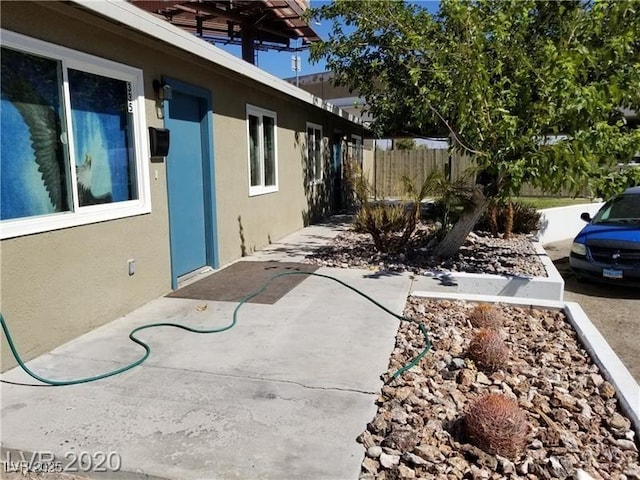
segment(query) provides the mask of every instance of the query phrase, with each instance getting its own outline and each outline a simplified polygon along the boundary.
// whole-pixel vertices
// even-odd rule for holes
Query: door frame
[[[343,130],[334,128],[332,132],[331,141],[331,163],[332,185],[331,200],[333,213],[337,213],[344,209],[344,190],[346,183],[344,177],[344,165],[346,149],[346,144]]]
[[[205,112],[200,123],[200,136],[202,141],[203,175],[203,186],[204,200],[206,265],[215,269],[219,268],[219,255],[216,200],[215,187],[215,162],[214,153],[212,96],[210,90],[169,77],[163,76],[162,80],[163,84],[167,85],[174,91],[199,98],[204,106]],[[174,290],[178,287],[178,276],[174,270],[173,261],[171,261],[171,283]],[[171,215],[169,198],[169,172],[167,167],[167,201],[169,228],[171,228]],[[164,99],[163,104],[164,121],[166,125],[167,114],[170,100]],[[170,244],[170,261],[172,253]]]

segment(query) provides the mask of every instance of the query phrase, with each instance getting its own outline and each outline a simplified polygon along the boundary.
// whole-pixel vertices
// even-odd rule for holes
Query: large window
[[[307,164],[308,178],[311,183],[318,183],[322,181],[323,175],[323,139],[322,126],[311,123],[307,123],[307,132],[306,136],[307,146]]]
[[[250,195],[256,195],[278,191],[277,174],[277,150],[276,141],[277,119],[275,112],[247,105],[247,118],[249,149],[249,159]]]
[[[10,32],[2,31],[1,72],[0,219],[1,237],[5,238],[150,212],[146,134],[141,70],[133,68]]]

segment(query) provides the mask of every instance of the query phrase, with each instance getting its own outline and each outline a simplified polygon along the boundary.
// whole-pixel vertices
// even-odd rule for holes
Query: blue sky
[[[292,52],[264,51],[258,51],[257,58],[257,66],[280,78],[294,77],[295,73],[291,68]],[[309,53],[307,49],[300,52],[301,62],[301,68],[300,75],[306,75],[326,71],[324,60],[314,65],[309,62]],[[324,20],[319,24],[312,24],[312,26],[321,38],[327,39],[331,31],[331,21]],[[439,0],[424,0],[411,3],[418,4],[432,12],[436,12],[439,4]],[[241,46],[229,45],[221,48],[236,56],[241,57]],[[331,2],[324,0],[311,0],[311,7],[316,8]]]

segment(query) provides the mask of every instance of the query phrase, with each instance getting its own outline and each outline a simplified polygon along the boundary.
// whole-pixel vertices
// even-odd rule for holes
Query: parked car
[[[577,277],[630,285],[640,286],[640,185],[628,189],[606,202],[592,219],[588,212],[582,213],[581,218],[588,223],[575,238],[571,248],[570,259],[570,266]]]

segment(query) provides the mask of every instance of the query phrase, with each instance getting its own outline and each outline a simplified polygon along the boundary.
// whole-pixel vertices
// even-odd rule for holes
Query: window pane
[[[5,48],[1,48],[1,84],[0,127],[1,136],[0,155],[0,219],[12,219],[68,211],[70,203],[69,199],[67,157],[61,138],[64,123],[61,99],[61,67],[59,62]]]
[[[314,148],[314,129],[311,127],[307,127],[307,160],[308,178],[311,180],[315,179],[315,171]]]
[[[276,182],[275,147],[274,143],[275,133],[275,121],[272,117],[264,116],[263,119],[264,153],[265,186],[274,186]]]
[[[133,132],[132,115],[128,110],[127,82],[80,71],[69,69],[68,75],[71,105],[79,204],[81,206],[132,200],[138,198],[135,164],[135,157],[132,140]]]
[[[249,114],[249,128],[250,168],[251,186],[256,186],[261,185],[260,162],[260,150],[259,143],[260,139],[259,132],[259,118]]]
[[[321,130],[317,129],[315,131],[314,149],[315,167],[315,180],[322,180],[323,161],[322,163],[322,134]]]

